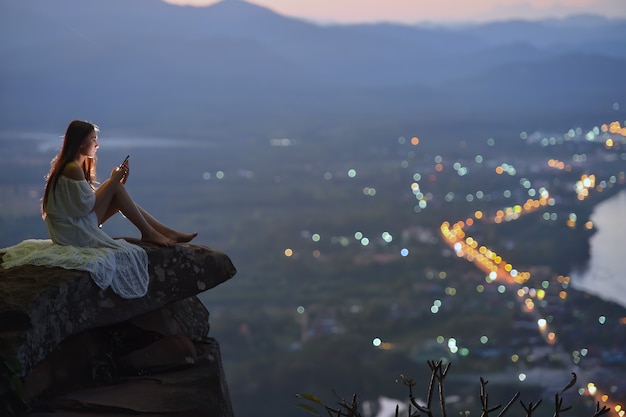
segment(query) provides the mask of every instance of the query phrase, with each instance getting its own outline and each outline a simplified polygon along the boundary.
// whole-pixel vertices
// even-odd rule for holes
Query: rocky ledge
[[[23,266],[5,270],[0,267],[0,389],[0,414],[18,415],[95,415],[150,414],[233,416],[217,341],[209,337],[209,313],[196,295],[227,281],[235,275],[236,270],[229,257],[223,253],[200,245],[183,243],[167,249],[127,238],[146,249],[149,259],[150,287],[146,296],[135,299],[122,299],[109,289],[103,291],[95,285],[87,272],[32,266]]]

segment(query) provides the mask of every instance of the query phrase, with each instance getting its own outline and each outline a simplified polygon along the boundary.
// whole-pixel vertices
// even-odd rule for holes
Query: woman
[[[125,187],[129,172],[129,166],[127,160],[113,170],[109,179],[103,182],[100,187],[95,188],[95,157],[98,146],[98,127],[91,123],[77,120],[70,123],[65,134],[61,151],[52,161],[43,198],[42,213],[51,240],[30,239],[3,250],[2,267],[6,269],[26,264],[88,271],[96,284],[103,289],[110,288],[123,298],[141,297],[147,293],[149,282],[147,253],[143,248],[121,239],[113,239],[98,227],[119,210],[141,231],[141,240],[163,246],[168,246],[192,240],[196,235],[182,233],[163,225],[132,200]]]
[[[134,202],[126,190],[125,184],[129,174],[128,160],[112,171],[109,179],[96,189],[95,185],[96,153],[98,146],[98,127],[91,123],[77,120],[70,122],[65,135],[61,152],[53,159],[43,198],[42,211],[50,238],[57,244],[97,248],[104,232],[98,227],[119,210],[141,231],[141,240],[163,246],[169,246],[177,243],[191,241],[197,234],[185,234],[174,230],[162,224]]]

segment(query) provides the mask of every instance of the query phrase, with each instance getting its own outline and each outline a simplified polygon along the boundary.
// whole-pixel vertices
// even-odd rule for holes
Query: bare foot
[[[155,232],[142,235],[141,240],[142,241],[156,244],[156,245],[168,247],[176,244],[177,242],[155,231]]]
[[[166,233],[166,236],[178,243],[185,243],[190,241],[196,237],[198,233],[197,232],[189,234],[179,232],[175,231],[170,231],[172,232]]]

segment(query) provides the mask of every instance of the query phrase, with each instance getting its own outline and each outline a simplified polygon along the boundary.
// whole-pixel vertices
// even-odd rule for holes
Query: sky
[[[626,0],[248,0],[248,1],[273,10],[281,14],[321,22],[347,23],[382,22],[418,23],[429,22],[479,22],[517,18],[526,19],[561,18],[574,14],[597,14],[609,17],[626,18]],[[169,3],[196,6],[209,5],[219,0],[163,0]]]

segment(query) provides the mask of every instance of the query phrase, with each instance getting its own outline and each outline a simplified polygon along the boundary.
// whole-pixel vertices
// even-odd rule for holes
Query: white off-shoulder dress
[[[95,192],[86,180],[76,180],[60,175],[54,188],[50,190],[46,206],[46,228],[51,239],[30,239],[5,249],[2,266],[6,269],[21,265],[35,265],[88,271],[98,287],[105,289],[109,287],[122,298],[136,298],[147,294],[149,281],[147,252],[142,248],[121,239],[113,239],[99,227],[97,216],[93,210],[96,199]]]

